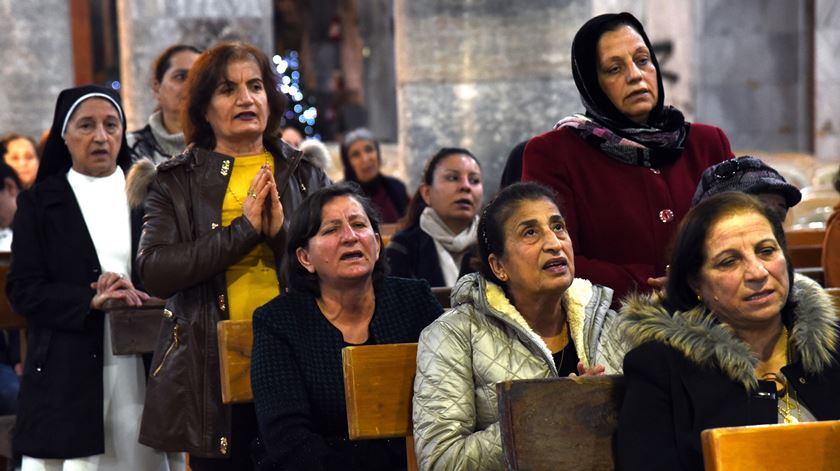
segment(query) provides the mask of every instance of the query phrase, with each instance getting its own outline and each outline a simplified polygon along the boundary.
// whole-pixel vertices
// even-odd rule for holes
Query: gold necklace
[[[786,424],[797,423],[801,422],[801,409],[799,401],[792,397],[794,392],[791,388],[787,394],[779,398],[778,405],[778,411]],[[796,416],[793,415],[795,410]]]
[[[240,206],[244,207],[244,203],[240,200],[230,187],[230,182],[228,182],[227,190],[234,199]],[[264,149],[260,154],[253,154],[256,155],[261,155],[265,154],[265,164],[269,164],[268,158],[270,154]],[[249,197],[256,199],[256,195],[253,189],[249,188],[247,195]]]
[[[786,377],[775,372],[768,372],[761,375],[761,379],[776,382],[777,398],[777,407],[778,413],[784,423],[788,424],[801,422],[801,407],[799,401],[792,396],[796,393],[790,388]],[[784,326],[782,332],[774,350],[774,356],[778,355],[780,349],[784,348],[784,364],[790,364],[788,344],[788,330]]]

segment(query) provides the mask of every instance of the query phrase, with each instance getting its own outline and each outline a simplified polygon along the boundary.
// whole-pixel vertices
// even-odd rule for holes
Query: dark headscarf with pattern
[[[688,132],[688,126],[681,112],[672,106],[664,107],[664,89],[660,67],[650,42],[640,22],[630,13],[623,12],[616,14],[606,14],[595,17],[586,22],[576,34],[572,46],[572,74],[586,112],[585,116],[578,115],[561,120],[556,127],[570,127],[589,143],[603,150],[612,157],[629,164],[656,167],[669,163],[682,155],[684,141]],[[616,30],[625,25],[631,27],[641,36],[650,53],[650,59],[657,72],[658,100],[649,116],[647,125],[638,124],[618,110],[601,88],[598,78],[598,41],[604,33]]]
[[[85,85],[63,90],[58,97],[53,120],[48,137],[45,143],[36,179],[36,183],[40,182],[53,175],[67,173],[72,166],[72,157],[63,137],[63,133],[73,113],[83,101],[93,98],[100,98],[110,102],[116,109],[120,116],[123,129],[121,140],[121,144],[116,163],[126,174],[131,164],[131,159],[125,136],[126,123],[119,94],[111,89],[95,85]]]

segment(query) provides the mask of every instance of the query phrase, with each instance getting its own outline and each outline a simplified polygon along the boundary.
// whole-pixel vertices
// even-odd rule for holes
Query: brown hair
[[[206,149],[213,149],[216,144],[216,138],[210,125],[205,116],[216,87],[225,76],[228,65],[240,61],[254,61],[260,70],[267,97],[268,107],[267,126],[263,133],[264,137],[269,138],[277,133],[286,105],[286,97],[277,90],[277,78],[267,56],[254,45],[240,42],[222,42],[212,47],[201,54],[191,68],[187,81],[187,92],[182,119],[185,141]]]

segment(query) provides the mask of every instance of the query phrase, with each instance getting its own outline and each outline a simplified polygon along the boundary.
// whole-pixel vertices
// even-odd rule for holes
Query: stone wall
[[[120,42],[120,66],[122,85],[122,95],[128,121],[128,129],[132,130],[143,127],[156,105],[151,89],[151,63],[168,46],[178,43],[191,44],[201,48],[205,48],[220,40],[244,40],[255,44],[270,56],[273,52],[273,4],[271,0],[197,0],[176,2],[160,0],[137,1],[131,0],[118,0],[118,15]]]
[[[581,108],[570,70],[570,44],[575,31],[591,15],[591,3],[584,1],[531,1],[525,9],[520,3],[503,0],[479,0],[466,3],[460,0],[413,1],[396,0],[394,9],[400,154],[410,188],[416,188],[425,161],[441,146],[455,146],[469,148],[482,162],[486,195],[495,193],[508,153],[518,142],[551,129],[558,119]]]
[[[30,136],[37,140],[42,132],[50,127],[57,97],[60,91],[73,85],[73,55],[70,39],[69,3],[65,0],[43,0],[36,2],[9,0],[0,0],[0,17],[8,20],[0,30],[0,74],[3,84],[0,88],[0,134],[15,132]]]

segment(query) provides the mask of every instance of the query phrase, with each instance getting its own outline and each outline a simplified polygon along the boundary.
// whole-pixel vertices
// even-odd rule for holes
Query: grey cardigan
[[[414,387],[413,412],[415,447],[421,469],[491,470],[504,468],[495,385],[502,380],[558,377],[551,352],[507,298],[500,287],[474,273],[461,277],[452,292],[452,308],[423,331],[418,344],[417,371]],[[571,335],[581,361],[588,367],[595,364],[605,365],[607,374],[621,373],[623,351],[612,333],[617,314],[610,307],[613,290],[576,278],[564,295],[564,302]]]

